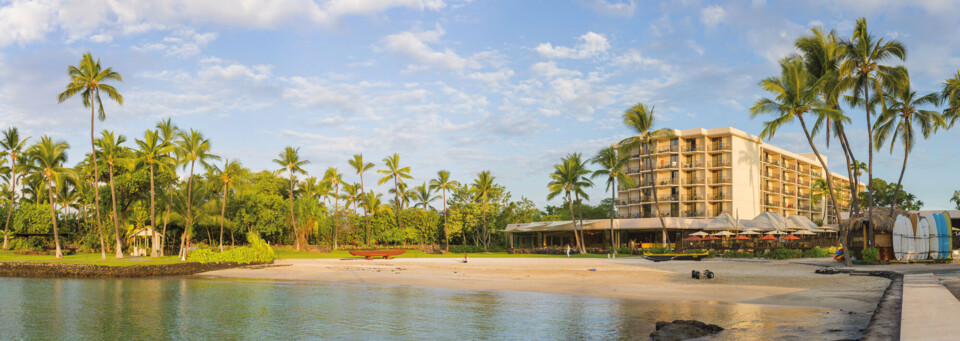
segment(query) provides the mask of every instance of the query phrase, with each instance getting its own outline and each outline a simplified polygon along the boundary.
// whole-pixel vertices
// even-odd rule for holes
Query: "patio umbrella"
[[[691,236],[686,238],[682,239],[685,241],[702,241],[703,239],[697,236]]]
[[[815,235],[815,233],[810,231],[805,230],[802,230],[794,232],[794,235]]]
[[[735,237],[734,236],[733,240],[751,240],[751,238],[743,235],[739,235]]]
[[[762,234],[754,230],[747,230],[739,233],[741,235],[757,235]]]
[[[773,231],[765,233],[767,235],[782,235],[787,233],[780,231]]]
[[[759,239],[764,240],[775,240],[778,238],[769,234]]]
[[[720,236],[722,237],[727,236],[731,236],[735,235],[734,233],[727,231],[723,231],[715,233],[714,232],[713,236]]]
[[[709,235],[708,233],[700,231],[700,232],[691,233],[690,235],[695,236],[703,237]]]
[[[802,238],[792,235],[788,235],[784,237],[782,237],[786,240],[799,240]]]
[[[721,240],[721,238],[713,236],[708,236],[702,239],[705,240],[713,240],[711,241]]]

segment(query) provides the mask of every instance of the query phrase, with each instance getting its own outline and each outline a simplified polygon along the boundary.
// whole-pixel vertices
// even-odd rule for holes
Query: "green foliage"
[[[643,254],[665,254],[670,253],[673,251],[666,247],[656,247],[652,248],[649,248],[641,250]]]
[[[875,207],[888,207],[892,203],[894,194],[896,192],[896,182],[889,183],[879,178],[874,178],[870,187],[873,191]],[[902,186],[898,193],[896,206],[901,209],[911,211],[919,210],[925,204],[916,198],[913,194],[906,192]],[[867,204],[867,192],[860,192],[858,200],[861,207],[865,209]]]
[[[818,247],[814,247],[803,252],[803,258],[820,258],[829,257],[830,255],[830,251],[826,249],[822,249]]]
[[[481,253],[485,252],[482,246],[472,245],[450,245],[450,253]],[[487,252],[504,252],[506,248],[499,246],[491,246]]]
[[[743,252],[730,250],[726,250],[721,256],[723,258],[753,258],[755,257],[754,253],[745,251]]]
[[[577,214],[579,219],[578,206],[583,215],[583,219],[610,219],[612,198],[605,198],[599,204],[595,206],[588,203],[584,203],[583,200],[574,200],[574,214]],[[571,220],[568,201],[564,200],[563,203],[558,206],[547,205],[542,213],[543,217],[542,221],[556,221]]]
[[[238,231],[252,232],[272,241],[278,241],[284,232],[289,229],[288,208],[283,198],[276,194],[256,193],[242,193],[232,197],[228,204],[228,210],[234,212],[232,221],[238,226]]]
[[[800,258],[803,256],[803,252],[800,250],[792,249],[788,249],[783,246],[779,246],[779,247],[773,250],[766,252],[763,256],[763,258],[770,259],[779,259],[777,260],[788,259]]]
[[[861,252],[864,264],[871,264],[876,263],[879,259],[879,250],[874,247],[868,247]]]
[[[198,249],[188,254],[187,260],[191,262],[208,263],[232,262],[240,264],[248,264],[256,262],[269,262],[275,259],[276,255],[273,249],[262,239],[255,233],[249,233],[246,238],[250,244],[246,246],[234,248],[223,252],[216,252],[208,248],[204,245],[198,243]]]

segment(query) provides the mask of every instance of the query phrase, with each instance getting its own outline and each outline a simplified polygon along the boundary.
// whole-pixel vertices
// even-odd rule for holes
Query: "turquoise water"
[[[671,303],[515,292],[456,290],[398,286],[379,286],[341,283],[213,279],[192,277],[155,279],[42,279],[0,278],[0,339],[231,339],[470,340],[646,339],[657,320],[694,318],[728,328],[717,339],[840,339],[857,337],[869,318],[860,314],[850,315],[824,309],[712,303]]]

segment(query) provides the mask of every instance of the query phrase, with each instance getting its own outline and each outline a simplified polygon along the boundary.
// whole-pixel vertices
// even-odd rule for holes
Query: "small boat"
[[[698,253],[696,254],[651,254],[642,256],[646,259],[656,262],[675,260],[694,260],[699,261],[704,258],[708,257],[708,253]]]
[[[365,257],[366,260],[371,260],[375,257],[381,257],[384,259],[392,259],[392,256],[396,256],[405,253],[406,250],[352,250],[348,252],[354,256],[360,256]]]

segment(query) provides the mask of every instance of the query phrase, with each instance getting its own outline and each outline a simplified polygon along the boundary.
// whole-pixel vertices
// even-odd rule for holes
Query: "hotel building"
[[[637,186],[628,189],[621,187],[618,194],[618,215],[622,219],[655,217],[654,194],[658,197],[660,213],[666,217],[705,219],[714,217],[724,212],[747,219],[766,211],[778,213],[784,217],[797,214],[825,224],[836,223],[835,212],[827,194],[815,203],[813,186],[816,180],[828,176],[813,153],[797,154],[763,142],[760,138],[731,127],[725,128],[674,130],[674,138],[657,140],[646,146],[639,146],[630,151],[630,159],[627,172],[634,180]],[[840,195],[837,199],[843,212],[848,211],[850,182],[846,176],[831,172],[833,183]],[[834,165],[834,169],[844,169],[844,165]]]

